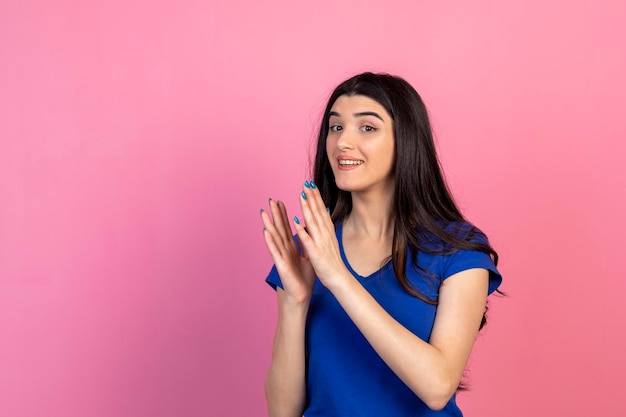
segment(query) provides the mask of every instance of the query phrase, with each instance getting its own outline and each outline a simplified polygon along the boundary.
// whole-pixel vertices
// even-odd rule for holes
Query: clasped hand
[[[300,202],[304,223],[294,216],[294,225],[302,250],[301,254],[291,232],[285,206],[282,202],[269,199],[271,215],[262,209],[261,215],[264,226],[264,234],[265,242],[272,257],[281,279],[286,294],[294,300],[300,302],[309,300],[312,293],[316,274],[325,286],[329,288],[347,275],[347,269],[342,261],[336,236],[334,225],[317,188],[313,181],[305,181],[300,197]]]

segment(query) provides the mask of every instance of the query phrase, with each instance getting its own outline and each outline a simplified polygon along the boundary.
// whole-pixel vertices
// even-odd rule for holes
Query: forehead
[[[341,116],[348,117],[360,112],[373,111],[377,113],[385,119],[391,119],[391,117],[380,103],[366,96],[360,95],[342,95],[335,101],[330,111],[337,113]]]

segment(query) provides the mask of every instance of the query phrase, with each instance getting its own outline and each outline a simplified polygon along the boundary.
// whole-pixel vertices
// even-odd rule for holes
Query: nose
[[[351,129],[345,129],[340,132],[340,133],[337,139],[337,147],[342,150],[352,149],[354,146],[354,135],[351,131]]]

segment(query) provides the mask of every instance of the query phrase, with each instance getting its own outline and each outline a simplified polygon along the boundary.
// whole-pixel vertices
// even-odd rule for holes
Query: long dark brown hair
[[[331,94],[323,115],[318,137],[313,176],[325,203],[331,210],[333,221],[337,222],[349,215],[352,209],[351,194],[337,187],[326,150],[326,142],[329,129],[329,114],[334,103],[341,96],[363,95],[381,104],[392,118],[395,142],[395,187],[393,199],[394,228],[391,260],[395,274],[399,282],[408,293],[430,304],[437,304],[437,300],[428,298],[417,290],[408,280],[405,271],[409,252],[414,266],[420,269],[417,265],[418,252],[447,254],[462,249],[475,250],[489,254],[497,266],[498,256],[482,232],[466,220],[457,207],[445,181],[435,147],[427,110],[419,94],[408,82],[396,76],[366,72],[355,76],[341,83]],[[439,242],[437,250],[433,245],[434,240]],[[487,322],[484,316],[480,328]]]

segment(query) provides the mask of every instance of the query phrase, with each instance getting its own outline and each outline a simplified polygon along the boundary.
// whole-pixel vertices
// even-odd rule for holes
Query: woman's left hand
[[[300,203],[304,220],[304,224],[294,217],[295,228],[301,244],[306,252],[315,271],[321,282],[328,288],[344,279],[349,275],[341,256],[333,222],[314,181],[306,181],[303,186],[303,190],[300,196]]]

